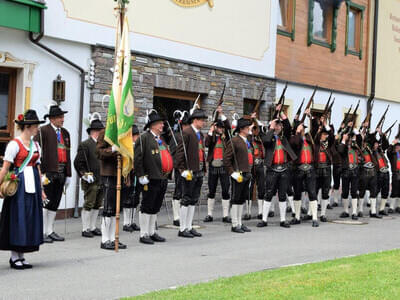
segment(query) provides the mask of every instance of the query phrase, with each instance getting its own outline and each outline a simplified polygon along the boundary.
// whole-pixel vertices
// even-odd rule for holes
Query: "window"
[[[258,101],[253,99],[249,99],[245,98],[243,102],[243,113],[244,117],[246,115],[250,116],[254,111],[255,108]],[[260,108],[263,104],[264,101],[262,101],[259,106],[256,112],[257,118],[259,118],[260,112]]]
[[[346,2],[347,10],[346,42],[345,47],[345,55],[350,54],[355,55],[362,59],[362,47],[363,23],[364,7],[354,3],[350,1]]]
[[[337,20],[337,18],[340,2],[335,2],[320,0],[309,0],[309,7],[308,30],[308,46],[311,46],[311,44],[315,44],[326,47],[331,49],[333,53],[336,49]]]
[[[279,0],[279,7],[277,11],[278,13],[277,17],[278,33],[279,34],[290,37],[292,41],[294,41],[295,29],[295,14],[296,0]]]
[[[16,69],[0,67],[0,158],[2,158],[4,154],[7,143],[13,138],[14,132],[14,115],[15,105],[16,83],[16,76],[17,74]]]

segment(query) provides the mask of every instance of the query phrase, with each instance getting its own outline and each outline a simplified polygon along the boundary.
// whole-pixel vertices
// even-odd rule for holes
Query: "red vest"
[[[400,168],[400,155],[397,151],[396,156],[397,156],[396,165],[396,170],[398,170],[399,172]]]
[[[348,155],[349,164],[358,164],[358,158],[356,152],[353,148],[349,148]]]
[[[261,145],[255,141],[253,141],[254,155],[255,158],[259,158],[264,159],[264,154],[262,145]]]
[[[368,163],[372,161],[371,156],[367,151],[364,151],[363,153],[364,163]]]
[[[16,141],[19,147],[19,151],[17,155],[14,160],[14,165],[19,168],[22,164],[26,158],[28,156],[29,152],[25,147],[20,141],[19,139],[14,139],[14,141]],[[34,166],[39,158],[40,156],[39,152],[35,151],[33,154],[31,159],[27,166]],[[35,141],[35,145],[37,145]]]
[[[319,163],[327,163],[327,156],[326,152],[322,150],[322,151],[319,152]]]
[[[161,161],[162,171],[167,174],[171,173],[173,169],[173,160],[171,155],[165,143],[162,140],[161,146],[159,143],[159,150]]]
[[[60,130],[60,143],[59,141],[57,146],[58,158],[58,162],[61,163],[67,163],[67,152],[64,141],[61,129]]]
[[[280,139],[278,137],[276,140],[274,153],[273,160],[273,164],[277,164],[277,165],[286,163],[287,161],[286,152],[284,151],[282,143]]]
[[[222,160],[223,158],[223,144],[220,136],[216,136],[217,140],[217,141],[214,148],[213,156],[213,160]]]
[[[307,141],[305,140],[304,139],[302,150],[301,148],[300,159],[300,164],[311,164],[312,162],[312,155],[311,148]]]
[[[386,167],[387,167],[386,162],[384,158],[381,154],[378,153],[378,163],[379,169]]]
[[[250,144],[251,143],[246,140],[247,149],[248,155],[248,162],[251,167],[253,164],[253,159],[254,161],[253,156],[252,149]]]
[[[200,137],[199,144],[199,162],[204,162],[204,148],[202,139]]]

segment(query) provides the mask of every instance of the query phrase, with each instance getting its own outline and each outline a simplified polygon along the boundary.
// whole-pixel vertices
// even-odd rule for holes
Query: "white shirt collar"
[[[191,125],[191,126],[193,130],[194,130],[196,134],[200,131],[192,125],[194,124]]]
[[[91,139],[96,143],[97,143],[97,139],[93,138],[95,137],[90,136]]]
[[[243,136],[239,134],[238,136],[241,137],[246,143],[248,141],[246,137],[243,137]]]
[[[58,128],[55,126],[50,122],[50,124],[55,131],[57,131],[57,129],[61,129],[62,128]]]
[[[155,138],[159,138],[159,136],[155,134],[151,129],[150,131]]]

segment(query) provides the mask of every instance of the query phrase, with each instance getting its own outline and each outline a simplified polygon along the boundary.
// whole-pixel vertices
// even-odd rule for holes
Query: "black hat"
[[[136,135],[139,134],[139,130],[137,126],[138,125],[133,124],[132,127],[132,135]]]
[[[24,114],[22,114],[18,115],[16,120],[14,121],[19,125],[27,125],[40,124],[45,123],[44,119],[43,121],[39,120],[39,119],[35,110],[28,109]]]
[[[150,113],[148,113],[146,120],[147,122],[144,127],[144,131],[145,130],[150,127],[150,125],[158,121],[165,121],[165,119],[160,116],[156,110],[152,109]]]
[[[241,131],[239,130],[241,129],[251,125],[252,124],[250,120],[244,118],[240,118],[237,122],[237,125],[234,131],[234,133]]]
[[[206,119],[208,118],[204,110],[200,108],[196,108],[191,114],[188,119],[189,124],[190,123],[195,119]]]
[[[57,105],[51,105],[49,109],[49,113],[43,116],[45,120],[47,117],[53,117],[63,115],[66,113],[68,113],[68,111],[64,111]]]
[[[217,120],[215,124],[215,126],[220,128],[224,128],[225,126],[222,120]]]
[[[100,120],[96,119],[94,119],[91,123],[89,127],[87,129],[87,133],[90,134],[90,131],[93,130],[100,130],[105,128],[103,124]]]

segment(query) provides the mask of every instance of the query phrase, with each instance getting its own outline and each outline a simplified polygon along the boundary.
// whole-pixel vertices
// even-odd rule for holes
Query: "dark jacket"
[[[249,163],[248,158],[248,150],[246,142],[239,136],[235,136],[228,142],[225,151],[223,161],[225,168],[229,175],[236,171],[240,171],[245,173],[250,172],[252,167]],[[236,165],[235,157],[236,157],[237,163]]]
[[[74,167],[77,172],[79,177],[81,177],[87,172],[92,172],[95,179],[100,179],[100,163],[97,157],[96,150],[96,142],[90,137],[84,141],[79,144],[77,154],[74,160]]]
[[[104,139],[104,132],[103,132],[99,135],[96,148],[96,152],[97,156],[100,161],[100,175],[103,176],[117,176],[117,159],[118,153],[117,151],[113,152],[112,153],[112,148]]]
[[[379,170],[379,165],[378,160],[380,155],[384,160],[386,165],[389,166],[389,163],[385,155],[386,150],[389,148],[389,142],[386,137],[385,135],[382,135],[380,140],[379,143],[380,144],[377,150],[373,151],[373,155],[375,159],[376,163],[376,169]]]
[[[134,158],[134,166],[136,175],[138,178],[147,175],[149,179],[166,179],[168,174],[164,174],[162,170],[161,157],[159,149],[159,145],[154,136],[150,131],[145,131],[139,138],[135,143]],[[165,145],[168,150],[168,147],[165,143]]]
[[[394,172],[398,171],[397,170],[397,152],[395,152],[395,146],[393,145],[388,146],[387,155],[389,159],[391,167],[391,171]]]
[[[196,133],[191,126],[182,131],[183,139],[179,142],[175,156],[174,167],[181,172],[185,170],[190,170],[194,172],[203,171],[206,172],[206,167],[204,163],[203,168],[204,169],[200,170],[199,155],[199,142]],[[204,149],[205,151],[205,146],[203,134],[200,131],[200,137],[203,142]],[[188,162],[186,164],[186,161],[183,143],[185,144]]]
[[[330,129],[326,147],[327,145],[326,151],[328,159],[328,164],[332,164],[333,162],[333,156],[334,158],[336,152],[335,143],[335,139],[334,134],[332,128]],[[322,147],[321,142],[320,144],[321,132],[319,131],[318,130],[315,136],[314,143],[313,151],[314,149],[314,165],[316,166],[318,165],[320,148]]]
[[[349,168],[348,149],[348,145],[346,144],[340,143],[338,146],[338,151],[341,156],[342,163],[342,167],[343,169],[347,169]],[[353,147],[358,157],[359,164],[360,163],[362,163],[362,156],[359,150],[359,147]]]
[[[57,145],[58,145],[56,132],[50,123],[41,127],[38,135],[34,139],[40,144],[42,152],[41,165],[41,169],[42,173],[52,172],[57,173],[58,171],[58,164]],[[71,144],[69,132],[65,128],[61,128],[61,132],[64,142],[66,149],[67,158],[66,171],[66,176],[68,177],[72,176],[71,171],[71,163],[70,152]]]
[[[272,165],[275,148],[276,140],[273,130],[269,130],[265,135],[262,135],[262,139],[266,153],[265,151],[265,162],[267,167],[271,167]],[[290,145],[285,135],[284,135],[280,137],[280,139],[284,150],[288,155],[288,161],[292,160],[293,161],[297,159],[297,157]]]

